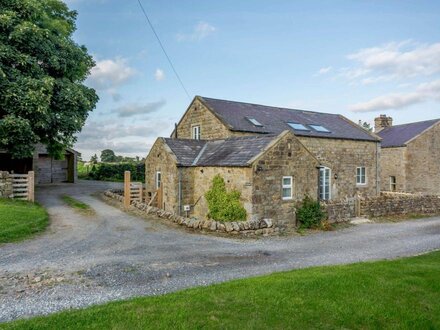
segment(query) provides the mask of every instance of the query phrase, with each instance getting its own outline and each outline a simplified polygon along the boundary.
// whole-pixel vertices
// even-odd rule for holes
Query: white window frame
[[[162,180],[161,171],[156,171],[155,178],[156,190],[160,188],[161,186]]]
[[[191,129],[192,131],[192,139],[199,140],[201,139],[201,126],[199,125],[193,125]]]
[[[324,166],[319,168],[318,189],[319,187],[319,199],[322,200],[331,200],[332,196],[331,191],[331,169],[328,167],[324,167]],[[321,182],[321,175],[322,177],[322,185]],[[328,180],[327,181],[327,177],[328,175]],[[327,176],[326,174],[327,172],[328,174]],[[327,195],[328,197],[325,196]]]
[[[359,186],[363,186],[367,185],[367,176],[366,167],[362,166],[356,168],[356,184]],[[364,173],[362,174],[362,169]],[[362,182],[362,178],[364,179]]]
[[[389,177],[390,191],[392,192],[397,191],[397,180],[396,176],[391,176]],[[394,183],[392,180],[394,177]],[[394,190],[393,188],[394,186]]]
[[[283,176],[282,179],[282,193],[281,191],[282,200],[292,200],[293,198],[293,177],[291,176]],[[284,189],[290,189],[290,196],[284,196]],[[288,179],[290,180],[290,184],[284,184],[284,180],[286,179]]]

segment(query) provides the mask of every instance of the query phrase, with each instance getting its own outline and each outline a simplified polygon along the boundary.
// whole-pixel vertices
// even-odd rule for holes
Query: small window
[[[331,169],[327,167],[320,167],[319,170],[319,196],[320,200],[330,200],[331,198]]]
[[[316,131],[318,132],[329,133],[330,133],[330,130],[329,130],[323,126],[319,125],[308,125]]]
[[[199,140],[200,140],[201,136],[201,130],[199,125],[195,126],[193,126],[192,129],[192,139]]]
[[[295,130],[310,131],[307,127],[302,124],[289,122],[290,123],[287,123],[289,126]]]
[[[249,121],[255,126],[259,127],[263,127],[263,125],[258,121],[254,118],[251,118],[247,117],[248,122]]]
[[[156,189],[159,189],[161,186],[161,173],[162,172],[158,171],[156,173],[156,180],[155,178],[156,184]]]
[[[293,188],[292,190],[293,184],[293,180],[292,176],[284,176],[282,179],[282,199],[285,200],[291,200],[293,195],[292,194]]]
[[[366,168],[364,167],[357,167],[356,180],[357,185],[365,185],[366,183]]]
[[[397,190],[397,186],[396,177],[394,176],[390,176],[390,191],[395,192]]]

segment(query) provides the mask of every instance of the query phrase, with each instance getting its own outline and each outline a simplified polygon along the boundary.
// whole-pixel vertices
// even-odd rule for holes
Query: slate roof
[[[386,128],[376,134],[382,138],[382,142],[381,144],[383,148],[392,147],[400,147],[405,146],[407,142],[435,124],[440,121],[440,119],[431,120],[394,126]]]
[[[359,126],[340,115],[308,111],[275,107],[246,103],[216,99],[198,96],[199,99],[206,105],[233,131],[252,132],[266,134],[279,134],[285,130],[292,130],[298,136],[311,136],[316,137],[371,141],[377,141],[379,140]],[[330,130],[331,133],[319,132],[309,127],[309,131],[294,130],[287,124],[288,122],[299,123],[305,125],[321,125]],[[247,118],[253,118],[263,125],[262,127],[253,125]]]
[[[269,145],[278,136],[272,135],[240,137],[219,140],[198,140],[164,138],[165,142],[175,154],[178,161],[178,165],[183,166],[238,166],[236,167],[248,166],[248,161],[263,151],[265,147]]]

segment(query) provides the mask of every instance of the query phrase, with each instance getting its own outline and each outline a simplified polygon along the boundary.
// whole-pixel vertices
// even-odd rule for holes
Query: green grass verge
[[[0,243],[4,243],[13,242],[25,239],[33,235],[34,234],[45,230],[49,223],[47,211],[39,205],[34,203],[24,201],[9,199],[0,199]]]
[[[64,195],[61,197],[63,201],[71,207],[83,213],[89,214],[93,214],[95,213],[93,209],[87,204],[76,199],[72,197],[67,195]]]
[[[440,251],[424,255],[391,261],[370,262],[341,266],[319,267],[273,274],[272,275],[232,281],[227,283],[186,290],[162,296],[141,298],[118,302],[21,321],[0,326],[7,329],[187,329],[384,329],[440,329]]]

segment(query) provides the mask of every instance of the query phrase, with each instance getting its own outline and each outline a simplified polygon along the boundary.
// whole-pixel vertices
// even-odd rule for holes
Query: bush
[[[308,196],[306,196],[301,203],[299,208],[298,208],[296,213],[297,219],[300,223],[300,228],[316,228],[320,226],[322,221],[327,217],[324,211],[323,211],[319,202],[314,200]]]
[[[98,165],[93,165],[88,177],[93,180],[110,181],[124,181],[124,171],[131,171],[131,181],[136,181],[145,182],[145,163],[101,163]]]
[[[220,175],[216,175],[213,179],[212,186],[210,190],[206,192],[205,197],[208,203],[209,212],[208,217],[215,220],[224,221],[242,221],[246,220],[246,211],[240,202],[240,192],[234,190],[227,193],[224,180]]]

